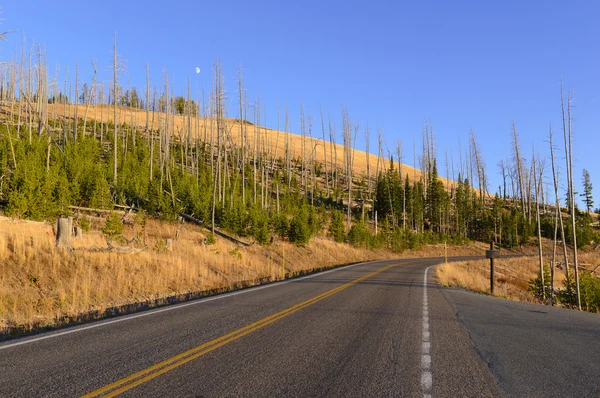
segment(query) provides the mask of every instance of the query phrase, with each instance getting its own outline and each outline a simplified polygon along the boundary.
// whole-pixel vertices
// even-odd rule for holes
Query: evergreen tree
[[[345,229],[344,216],[339,210],[334,210],[331,214],[331,221],[329,227],[329,231],[331,236],[333,237],[335,241],[340,243],[344,241],[345,233]]]
[[[586,206],[587,213],[589,216],[592,208],[593,208],[594,202],[592,196],[592,185],[590,176],[589,172],[585,169],[583,169],[582,177],[582,181],[584,192],[579,196],[583,197],[583,200]]]

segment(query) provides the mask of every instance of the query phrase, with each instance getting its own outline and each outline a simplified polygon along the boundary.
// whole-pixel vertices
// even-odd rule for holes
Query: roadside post
[[[495,242],[491,241],[490,246],[490,250],[486,250],[486,258],[490,259],[490,289],[492,296],[494,292],[494,259],[499,257],[500,253],[500,251],[494,249],[494,243]]]
[[[448,264],[448,259],[447,248],[447,244],[445,240],[444,245],[445,259],[445,263]]]

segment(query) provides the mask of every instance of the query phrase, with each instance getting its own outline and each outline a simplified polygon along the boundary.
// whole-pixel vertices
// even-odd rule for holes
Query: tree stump
[[[172,251],[173,249],[173,239],[169,238],[167,239],[166,240],[166,247],[168,251]]]
[[[71,242],[70,237],[71,239],[71,225],[68,218],[59,218],[57,223],[56,242],[56,247],[61,249],[65,249],[69,251],[72,250]]]
[[[83,237],[83,229],[80,227],[79,226],[75,226],[73,230],[73,237],[76,239],[82,239]]]

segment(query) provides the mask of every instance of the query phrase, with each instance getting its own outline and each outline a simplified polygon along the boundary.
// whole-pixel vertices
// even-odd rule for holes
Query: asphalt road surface
[[[523,397],[574,396],[600,397],[600,315],[519,303],[458,290],[442,288],[436,284],[433,267],[440,262],[440,258],[377,261],[359,264],[288,281],[14,340],[0,344],[0,397],[70,396],[203,397],[363,397],[386,396],[427,397],[508,396]]]

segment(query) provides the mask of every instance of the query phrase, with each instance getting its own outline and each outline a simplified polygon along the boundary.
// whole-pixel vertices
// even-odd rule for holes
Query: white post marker
[[[432,267],[428,267],[425,271],[424,275],[423,296],[423,323],[422,346],[422,358],[421,365],[422,369],[421,378],[421,386],[424,398],[431,398],[432,380],[430,346],[430,335],[429,326],[428,307],[427,284],[427,276],[428,270]]]

